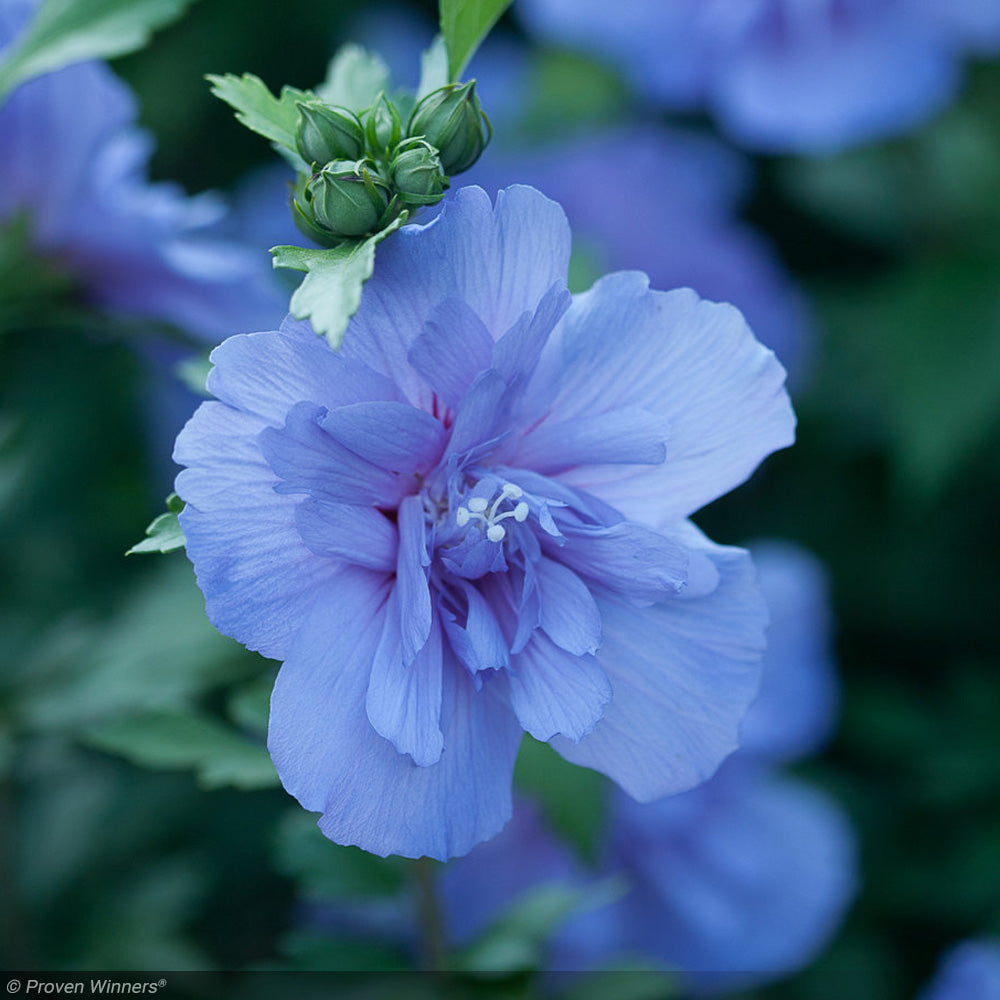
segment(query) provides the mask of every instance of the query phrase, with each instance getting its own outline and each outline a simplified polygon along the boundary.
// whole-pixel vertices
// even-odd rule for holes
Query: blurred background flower
[[[920,995],[919,1000],[997,1000],[1000,996],[1000,942],[994,939],[968,940],[954,947],[942,958],[940,966],[932,981]]]
[[[523,0],[517,8],[529,29],[555,44],[577,46],[617,63],[640,93],[672,110],[711,110],[728,134],[747,147],[770,152],[827,152],[901,133],[928,119],[954,98],[962,78],[964,56],[994,52],[1000,43],[1000,11],[986,0],[823,0],[817,3],[798,0],[667,0],[660,4],[629,0],[611,7],[596,0]]]

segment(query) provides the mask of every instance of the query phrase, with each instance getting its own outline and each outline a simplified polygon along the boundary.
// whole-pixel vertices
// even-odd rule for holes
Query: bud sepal
[[[346,108],[328,105],[318,101],[297,102],[299,115],[295,138],[298,151],[307,164],[321,167],[334,160],[357,160],[363,156],[365,147],[365,134],[361,122],[353,112]]]
[[[402,203],[408,205],[432,205],[440,201],[449,185],[449,180],[443,169],[437,149],[422,138],[408,138],[399,144],[389,170],[392,185]]]
[[[422,99],[413,110],[407,126],[407,137],[422,138],[437,149],[444,172],[448,175],[460,173],[470,168],[478,159],[492,137],[492,128],[475,92],[475,80],[464,84],[449,84],[434,91]]]
[[[388,160],[393,154],[402,137],[402,121],[396,106],[381,92],[375,103],[365,114],[365,134],[369,155],[378,160]]]

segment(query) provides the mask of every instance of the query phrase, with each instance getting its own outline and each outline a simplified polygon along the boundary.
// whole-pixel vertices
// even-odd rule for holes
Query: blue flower
[[[955,947],[945,956],[934,979],[920,995],[920,1000],[1000,1000],[1000,943],[995,939],[982,939],[965,941]]]
[[[636,798],[648,800],[690,788],[707,778],[737,744],[739,723],[757,688],[766,614],[746,551],[713,545],[686,519],[693,511],[746,479],[765,455],[792,441],[794,420],[779,363],[754,338],[736,309],[702,301],[692,291],[654,292],[639,272],[614,273],[572,300],[565,287],[570,231],[560,208],[529,187],[513,187],[498,195],[495,210],[481,188],[466,188],[432,224],[406,227],[380,248],[375,270],[338,354],[301,324],[287,323],[280,332],[233,337],[216,349],[208,388],[218,399],[201,406],[176,442],[177,491],[188,504],[181,520],[210,618],[219,629],[283,664],[272,697],[269,748],[285,787],[307,808],[324,814],[319,824],[329,838],[380,854],[455,856],[497,833],[509,817],[511,771],[523,731],[551,743],[567,760],[605,772]]]
[[[785,975],[806,964],[820,950],[838,926],[856,888],[855,836],[837,805],[818,789],[775,773],[771,762],[814,750],[829,733],[835,702],[835,685],[830,664],[825,578],[814,557],[789,543],[767,542],[751,548],[772,616],[760,695],[745,720],[743,745],[708,782],[686,793],[643,805],[615,791],[610,802],[607,842],[598,867],[589,877],[613,875],[629,887],[629,893],[614,904],[572,918],[558,930],[549,966],[562,971],[614,967],[632,958],[683,971],[686,986],[699,993],[743,987]],[[529,807],[519,806],[519,815],[499,837],[443,871],[440,885],[454,941],[461,943],[489,924],[520,893],[554,879],[579,889],[588,876]]]
[[[490,191],[513,182],[526,183],[543,190],[562,204],[582,250],[614,269],[643,268],[656,288],[692,287],[712,300],[731,302],[745,315],[757,337],[777,354],[793,382],[807,370],[811,331],[803,298],[792,286],[775,253],[758,232],[735,219],[735,210],[747,186],[747,165],[739,155],[713,139],[676,130],[648,126],[604,130],[530,151],[495,149],[470,171],[470,180]],[[609,159],[614,163],[613,182],[609,183]]]
[[[29,213],[33,245],[78,281],[87,298],[100,306],[131,315],[164,319],[215,344],[235,327],[254,330],[277,321],[281,314],[280,294],[266,277],[271,268],[267,255],[217,235],[225,210],[222,203],[211,195],[188,199],[174,184],[149,184],[145,169],[152,149],[149,137],[135,126],[136,105],[129,88],[103,63],[87,61],[32,80],[17,88],[0,107],[0,133],[3,137],[3,154],[0,158],[0,226],[23,211]],[[32,0],[0,0],[0,57],[27,24],[37,4]]]
[[[570,42],[617,61],[640,90],[668,107],[686,110],[709,108],[738,142],[765,151],[825,152],[899,133],[927,119],[953,97],[960,83],[961,58],[967,50],[985,54],[1000,47],[1000,7],[980,0],[828,0],[806,3],[793,0],[668,0],[659,4],[629,0],[611,6],[598,0],[526,0],[518,7],[527,24],[540,35],[564,44]]]

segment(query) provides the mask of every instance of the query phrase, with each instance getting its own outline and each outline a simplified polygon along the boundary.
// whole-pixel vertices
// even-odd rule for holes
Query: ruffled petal
[[[295,521],[303,543],[315,554],[356,564],[367,568],[391,572],[396,568],[398,544],[396,528],[388,518],[375,508],[336,503],[309,497],[295,508]]]
[[[408,357],[413,368],[420,373],[433,391],[451,407],[457,407],[477,375],[482,371],[490,367],[494,345],[493,337],[471,307],[461,300],[450,298],[440,303],[430,314],[421,333],[410,348]]]
[[[522,732],[508,706],[493,697],[488,684],[479,694],[464,671],[448,656],[444,665],[441,724],[445,747],[439,763],[422,768],[373,730],[366,716],[365,703],[371,664],[384,627],[389,586],[380,576],[363,570],[349,570],[339,586],[324,589],[277,678],[271,704],[269,748],[285,788],[308,809],[325,813],[319,824],[325,835],[339,844],[352,844],[377,855],[429,856],[443,861],[463,853],[499,832],[511,814],[510,784]]]
[[[398,603],[398,622],[404,663],[410,664],[427,641],[432,627],[432,608],[428,577],[429,556],[426,545],[426,530],[422,502],[420,496],[409,496],[400,503],[398,513],[399,546],[396,570]]]
[[[666,418],[639,407],[621,407],[607,413],[575,416],[571,420],[547,419],[535,424],[531,431],[517,445],[509,461],[547,475],[565,472],[578,466],[608,463],[658,465],[664,463],[669,429]]]
[[[426,641],[410,663],[404,662],[398,618],[398,585],[389,598],[381,639],[374,655],[366,699],[367,715],[376,732],[392,742],[398,752],[409,754],[418,766],[428,766],[437,763],[443,748],[443,737],[439,725],[441,705],[442,655],[440,625],[436,616]]]
[[[738,745],[739,725],[758,689],[767,611],[756,584],[750,556],[743,550],[715,546],[707,552],[719,571],[719,585],[708,595],[689,599],[673,598],[643,609],[605,600],[599,601],[605,638],[597,656],[614,689],[614,697],[594,731],[576,745],[558,737],[551,743],[567,760],[604,772],[636,799],[647,801],[689,789],[705,780]]]
[[[652,603],[679,592],[686,584],[690,556],[685,547],[663,533],[634,523],[623,522],[606,527],[585,525],[557,515],[556,522],[567,541],[561,546],[546,538],[545,546],[550,555],[603,589],[611,591],[631,602],[640,605]]]
[[[573,571],[561,563],[541,557],[534,565],[534,579],[539,595],[539,612],[538,623],[555,644],[570,653],[578,656],[595,653],[601,642],[601,618],[598,606],[588,587]]]
[[[393,472],[412,473],[429,469],[442,454],[446,433],[441,423],[429,414],[406,404],[389,401],[374,401],[347,405],[329,412],[319,420],[320,425],[329,436],[342,445],[382,469]]]
[[[278,481],[255,444],[264,421],[214,401],[202,404],[179,435],[174,453],[175,461],[190,466],[179,473],[174,487],[187,506],[180,516],[187,551],[206,599],[206,613],[216,628],[266,656],[279,659],[286,655],[297,631],[308,614],[317,588],[334,577],[341,563],[315,554],[303,543],[296,525],[296,506],[300,498],[279,495],[273,488]]]
[[[576,656],[561,649],[544,635],[536,632],[526,646],[513,660],[511,670],[498,679],[507,686],[511,704],[523,728],[539,741],[548,741],[560,733],[565,740],[575,743],[594,729],[612,696],[612,689],[607,676],[593,655]]]
[[[472,675],[485,670],[500,670],[510,666],[510,655],[507,643],[492,609],[476,587],[459,578],[450,581],[452,587],[463,595],[465,603],[464,624],[459,623],[460,607],[450,594],[443,598],[441,612],[444,629],[455,655]]]
[[[570,306],[572,297],[565,286],[565,280],[561,279],[552,285],[545,293],[536,310],[524,312],[511,327],[502,335],[493,348],[492,365],[508,383],[516,378],[529,379],[533,373],[551,333],[558,322]]]
[[[259,448],[279,480],[274,488],[278,493],[303,494],[338,503],[394,507],[404,495],[412,492],[417,484],[411,476],[402,476],[378,467],[336,441],[323,429],[322,422],[327,415],[325,408],[305,402],[292,406],[282,428],[265,427],[258,437]]]
[[[793,442],[794,418],[784,385],[785,371],[771,352],[755,340],[739,312],[731,306],[703,301],[689,288],[666,293],[650,291],[644,274],[623,271],[600,280],[589,292],[579,295],[554,336],[529,391],[543,414],[551,408],[562,422],[611,412],[619,406],[640,407],[663,418],[670,429],[666,460],[658,466],[587,466],[562,473],[563,479],[600,497],[631,519],[657,526],[685,516],[744,481],[767,454]]]
[[[465,187],[449,200],[438,217],[426,226],[406,226],[380,246],[372,278],[365,285],[361,306],[348,327],[342,351],[346,357],[357,358],[391,378],[414,404],[431,411],[431,391],[409,360],[410,351],[438,304],[451,297],[466,303],[496,340],[528,309],[533,310],[553,283],[566,281],[570,241],[569,226],[560,207],[532,188],[517,186],[498,193],[495,208],[482,188]]]

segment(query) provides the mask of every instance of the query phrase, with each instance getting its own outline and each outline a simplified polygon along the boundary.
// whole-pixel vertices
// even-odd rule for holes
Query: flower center
[[[481,521],[485,526],[486,537],[492,542],[501,543],[506,535],[506,529],[500,522],[512,518],[517,522],[525,522],[529,513],[529,504],[520,499],[523,495],[523,490],[515,484],[504,483],[500,492],[491,505],[487,498],[479,497],[470,498],[467,505],[460,506],[456,509],[455,518],[459,527],[463,527],[475,520]],[[502,504],[517,501],[512,508],[501,513],[500,508]]]

